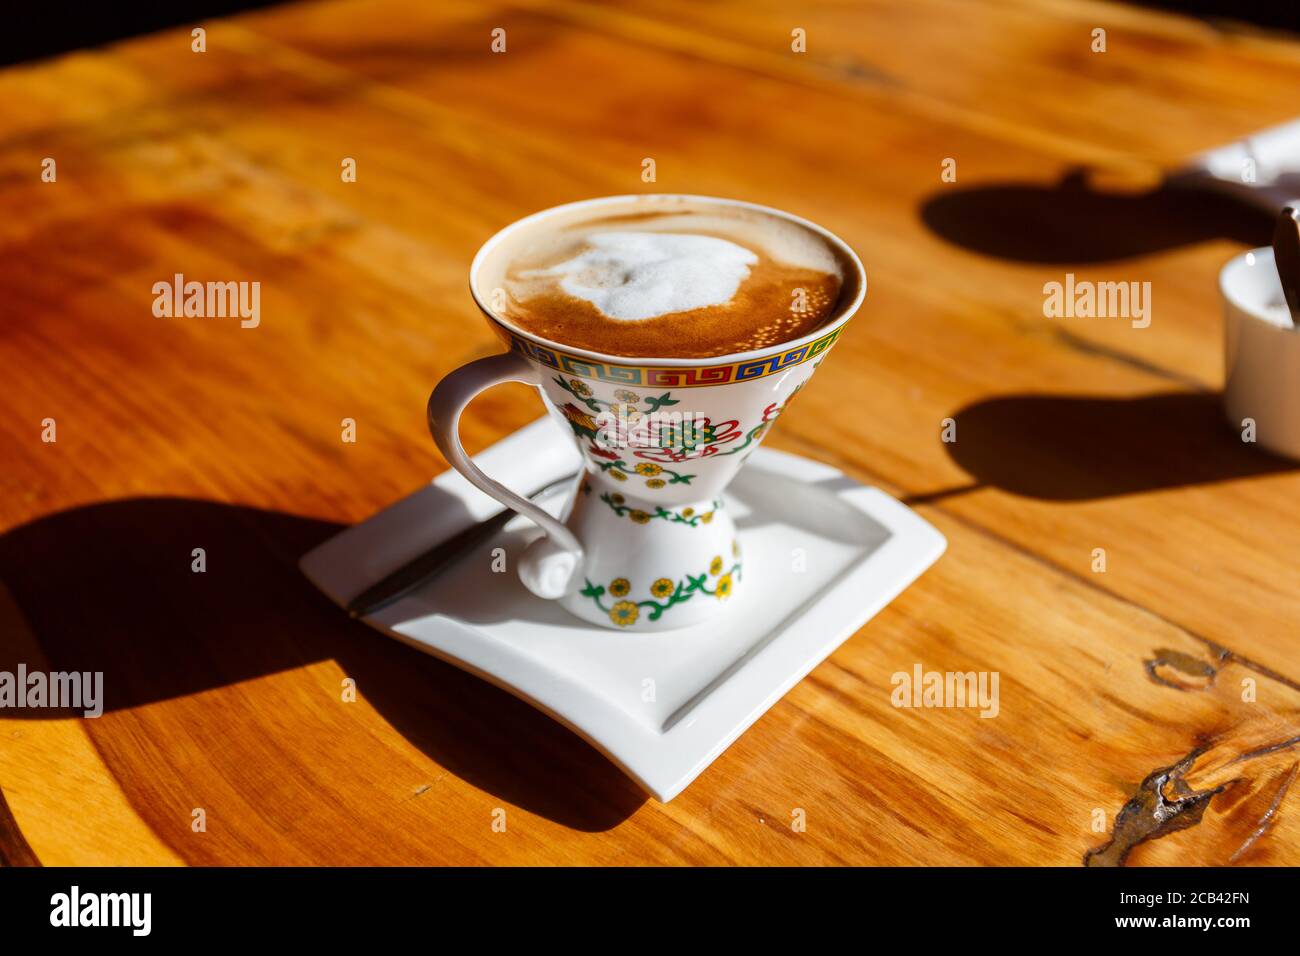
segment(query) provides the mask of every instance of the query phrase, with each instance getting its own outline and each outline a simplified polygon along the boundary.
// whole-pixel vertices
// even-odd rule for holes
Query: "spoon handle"
[[[1294,206],[1287,206],[1282,209],[1276,224],[1273,240],[1274,257],[1293,325],[1300,329],[1300,214]]]

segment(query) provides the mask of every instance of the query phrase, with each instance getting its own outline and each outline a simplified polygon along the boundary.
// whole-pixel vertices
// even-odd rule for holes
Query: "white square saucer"
[[[512,562],[539,531],[518,516],[497,535],[418,590],[366,619],[370,625],[512,692],[564,724],[598,748],[654,797],[665,802],[677,795],[765,711],[931,565],[946,549],[946,539],[912,510],[878,490],[861,485],[837,470],[802,457],[759,448],[725,495],[746,555],[745,577],[723,622],[655,633],[627,633],[587,624],[524,590]],[[299,566],[311,580],[340,606],[404,562],[465,527],[499,512],[502,507],[449,469],[430,485],[334,537],[303,557]],[[578,469],[581,458],[571,439],[545,417],[502,440],[475,458],[487,474],[524,494]],[[494,548],[504,548],[508,570],[492,571]],[[566,490],[543,502],[554,513],[562,506]]]

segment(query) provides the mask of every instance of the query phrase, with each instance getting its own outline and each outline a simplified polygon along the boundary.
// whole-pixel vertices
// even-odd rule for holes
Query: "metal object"
[[[364,618],[391,604],[430,580],[476,545],[490,538],[517,514],[509,508],[488,519],[472,525],[434,546],[392,572],[351,600],[346,607],[351,618]],[[528,495],[528,499],[534,501],[544,498],[571,483],[579,473],[575,472],[547,484]]]
[[[1286,206],[1282,210],[1277,221],[1273,238],[1274,258],[1293,325],[1300,329],[1300,214],[1294,206]]]

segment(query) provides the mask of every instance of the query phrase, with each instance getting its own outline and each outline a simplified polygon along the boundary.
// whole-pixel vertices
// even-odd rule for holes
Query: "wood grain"
[[[1289,117],[1300,76],[1300,44],[1110,4],[1074,3],[491,3],[371,1],[289,5],[208,24],[208,53],[194,54],[182,29],[0,72],[0,357],[6,408],[0,419],[0,665],[104,670],[108,707],[101,719],[0,710],[0,850],[6,863],[566,863],[1292,864],[1300,860],[1295,809],[1300,709],[1295,465],[1242,446],[1217,411],[1221,350],[1215,271],[1235,250],[1267,241],[1268,221],[1225,202],[1156,185],[1189,154]],[[438,376],[498,347],[468,300],[464,275],[477,244],[513,218],[565,200],[634,191],[704,192],[766,202],[822,221],[860,250],[870,275],[867,305],[768,441],[831,463],[910,502],[950,538],[942,562],[785,697],[671,805],[651,802],[588,745],[508,695],[347,621],[298,575],[297,556],[445,467],[424,432],[423,403]],[[174,275],[262,282],[262,323],[153,317],[151,286]],[[1152,323],[1043,317],[1041,285],[1065,276],[1152,282]],[[1001,673],[1000,715],[891,706],[891,675],[924,668]],[[467,446],[480,449],[537,416],[536,398],[515,386],[484,395],[462,423]],[[1093,27],[1108,29],[1107,53],[1088,51]],[[190,573],[191,548],[206,548],[208,573]],[[790,52],[792,28],[808,30],[808,53]],[[342,158],[357,159],[357,183],[339,181]],[[357,420],[358,443],[340,442],[342,418]],[[45,156],[58,159],[58,182],[40,182]],[[939,180],[944,157],[958,159],[957,183]],[[488,49],[496,26],[509,34],[505,55]],[[658,182],[640,181],[642,158],[656,159]],[[944,418],[957,420],[957,443],[939,440]],[[57,420],[58,442],[40,441],[44,418]],[[342,700],[343,678],[357,681],[359,701]],[[1178,822],[1151,826],[1158,803]]]

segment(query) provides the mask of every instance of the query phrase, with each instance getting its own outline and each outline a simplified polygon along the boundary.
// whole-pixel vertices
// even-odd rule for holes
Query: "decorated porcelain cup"
[[[443,378],[427,403],[432,437],[451,465],[481,490],[535,523],[542,532],[516,560],[520,580],[539,599],[554,600],[583,620],[625,631],[666,630],[716,619],[743,596],[746,565],[744,545],[724,501],[725,489],[832,347],[864,298],[866,283],[860,260],[843,241],[819,226],[778,210],[720,198],[648,196],[595,199],[546,210],[510,225],[484,243],[471,265],[470,286],[475,300],[510,351],[469,363]],[[836,310],[810,334],[755,350],[705,358],[636,358],[577,348],[525,331],[500,309],[500,289],[485,288],[485,266],[517,230],[544,225],[547,218],[605,204],[656,203],[676,199],[750,210],[799,224],[822,239],[848,270]],[[480,391],[507,381],[537,386],[546,410],[560,421],[581,450],[584,466],[558,518],[484,474],[463,450],[456,432],[461,411]]]

